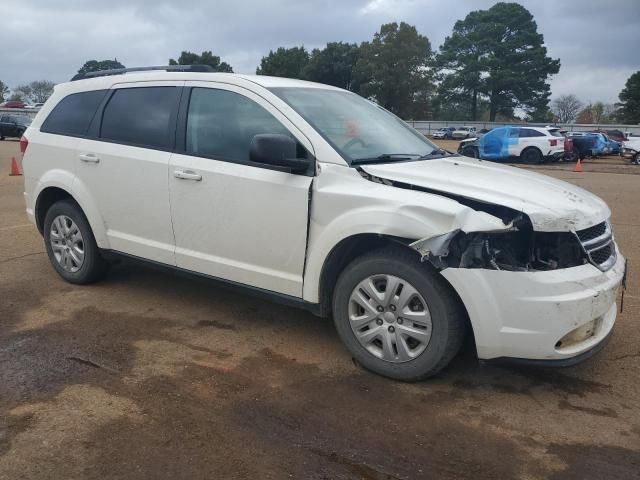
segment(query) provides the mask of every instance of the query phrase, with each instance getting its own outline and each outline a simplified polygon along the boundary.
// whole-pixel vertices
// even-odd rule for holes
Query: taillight
[[[565,138],[564,143],[564,151],[567,152],[571,152],[573,149],[573,144],[572,139],[568,138]]]
[[[557,139],[550,139],[549,142],[550,142],[550,146],[557,146]]]
[[[19,143],[20,145],[20,151],[22,155],[24,155],[28,146],[28,139],[24,136],[22,136]]]

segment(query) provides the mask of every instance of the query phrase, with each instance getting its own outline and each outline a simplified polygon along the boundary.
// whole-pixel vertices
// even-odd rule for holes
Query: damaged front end
[[[479,213],[487,214],[502,223],[498,229],[490,231],[464,231],[460,229],[453,230],[444,234],[415,241],[409,245],[420,253],[423,261],[427,260],[440,270],[447,268],[470,268],[525,272],[554,270],[575,267],[590,263],[605,272],[615,264],[617,255],[610,224],[603,222],[580,231],[541,232],[535,230],[529,217],[524,213],[515,209],[454,194],[371,175],[361,170],[361,175],[367,180],[399,188],[420,191],[453,199]]]
[[[424,260],[429,260],[437,269],[454,268],[476,268],[511,271],[542,271],[573,267],[585,264],[589,261],[577,237],[571,232],[537,232],[525,227],[516,227],[506,232],[468,232],[456,231],[435,237],[414,242],[410,246],[419,252]]]

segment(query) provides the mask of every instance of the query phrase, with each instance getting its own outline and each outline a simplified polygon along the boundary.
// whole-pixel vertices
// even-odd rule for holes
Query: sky
[[[240,0],[228,1],[196,0],[0,0],[2,23],[0,30],[0,80],[12,87],[35,80],[67,81],[88,60],[117,59],[127,67],[168,64],[168,58],[177,58],[182,50],[200,52],[210,50],[232,65],[237,73],[254,73],[261,57],[277,47],[303,45],[309,49],[320,47],[331,41],[359,42],[371,39],[382,23],[405,21],[415,26],[421,34],[428,37],[435,50],[450,33],[456,20],[464,18],[471,10],[490,8],[496,1],[474,0],[440,1],[432,0]],[[519,0],[533,14],[551,57],[561,59],[561,71],[550,79],[553,98],[565,94],[575,94],[584,102],[615,102],[628,77],[640,68],[640,0]]]

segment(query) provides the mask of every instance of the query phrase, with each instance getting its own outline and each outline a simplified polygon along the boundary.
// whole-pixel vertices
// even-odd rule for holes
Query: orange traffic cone
[[[20,176],[23,174],[21,173],[16,160],[15,157],[12,157],[10,176]]]
[[[574,169],[574,172],[582,172],[582,169],[581,162],[580,158],[578,158]]]

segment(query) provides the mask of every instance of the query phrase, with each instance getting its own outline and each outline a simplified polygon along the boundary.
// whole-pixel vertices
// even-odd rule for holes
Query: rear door
[[[93,198],[105,224],[108,240],[113,250],[171,265],[175,264],[173,232],[171,222],[169,202],[168,169],[169,161],[175,140],[175,123],[183,82],[141,82],[118,85],[107,95],[90,128],[89,138],[81,139],[77,148],[77,178]]]
[[[275,107],[261,96],[237,86],[207,82],[186,82],[179,119],[177,152],[172,156],[170,164],[170,179],[171,209],[176,241],[176,262],[179,267],[239,283],[298,297],[302,297],[302,283],[306,246],[311,176],[296,174],[251,162],[249,156],[250,143],[255,134],[274,133],[290,135],[298,142],[298,157],[312,158],[312,146],[308,139]]]

